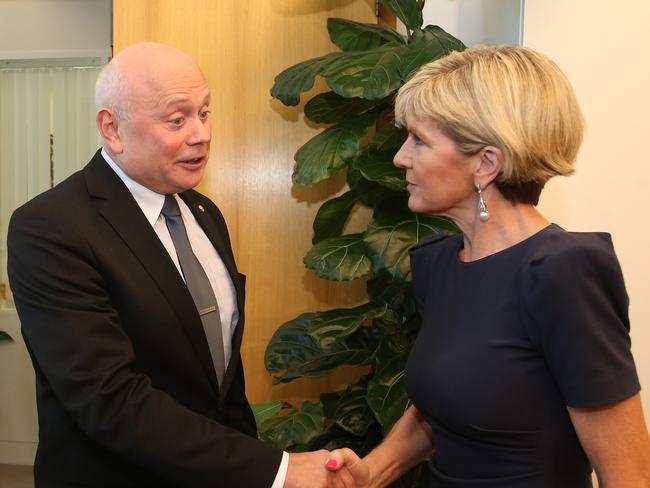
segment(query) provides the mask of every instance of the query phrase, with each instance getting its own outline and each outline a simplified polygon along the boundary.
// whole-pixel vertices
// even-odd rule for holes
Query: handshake
[[[371,479],[369,467],[365,459],[361,459],[350,449],[344,448],[331,451],[324,450],[302,453],[294,453],[289,455],[289,465],[285,481],[284,488],[369,488],[376,485],[371,485]]]
[[[351,449],[345,448],[330,451],[324,450],[289,455],[289,465],[285,481],[284,488],[376,488],[387,486],[409,470],[429,457],[433,451],[433,435],[430,425],[412,404],[395,425],[383,442],[361,460]]]

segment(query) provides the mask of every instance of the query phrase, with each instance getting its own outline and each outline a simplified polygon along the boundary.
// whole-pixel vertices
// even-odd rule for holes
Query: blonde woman
[[[424,66],[398,93],[395,119],[408,130],[408,138],[393,160],[398,167],[405,168],[411,210],[449,216],[458,225],[463,235],[430,238],[411,250],[414,283],[423,324],[407,365],[406,386],[413,403],[380,446],[362,460],[348,449],[333,452],[327,465],[330,470],[350,467],[349,483],[364,487],[385,486],[422,460],[429,459],[431,487],[590,488],[592,466],[603,488],[650,487],[650,445],[639,396],[640,387],[630,349],[628,302],[622,274],[608,233],[571,233],[550,222],[534,207],[547,180],[556,175],[571,175],[584,130],[581,113],[569,82],[552,60],[522,47],[479,47],[456,53]]]

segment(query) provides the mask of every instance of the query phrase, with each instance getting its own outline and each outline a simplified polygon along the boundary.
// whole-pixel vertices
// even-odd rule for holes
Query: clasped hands
[[[311,452],[289,454],[289,465],[285,482],[284,488],[371,488],[371,480],[370,471],[366,462],[358,457],[351,449],[344,448],[332,451],[322,450]]]

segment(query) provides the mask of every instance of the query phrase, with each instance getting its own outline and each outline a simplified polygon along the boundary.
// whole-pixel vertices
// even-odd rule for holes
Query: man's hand
[[[343,486],[357,488],[370,488],[373,486],[371,473],[368,465],[365,459],[360,459],[355,452],[347,448],[335,450],[331,452],[325,465],[330,472],[334,472],[341,473],[342,477],[348,484]]]
[[[356,488],[354,479],[346,468],[340,467],[334,470],[326,469],[326,462],[331,454],[326,450],[318,450],[320,451],[301,453],[293,453],[289,454],[289,463],[284,485],[284,488]]]

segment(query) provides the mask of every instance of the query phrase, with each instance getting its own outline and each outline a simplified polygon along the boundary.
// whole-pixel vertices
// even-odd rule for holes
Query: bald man
[[[258,441],[254,418],[244,391],[244,376],[239,352],[244,324],[244,276],[237,272],[224,219],[214,203],[193,189],[202,179],[209,156],[211,134],[209,86],[197,65],[187,55],[169,46],[145,42],[125,49],[106,66],[96,82],[97,124],[103,146],[83,169],[15,211],[9,224],[9,277],[24,336],[35,368],[39,422],[39,444],[35,465],[36,487],[258,487],[343,486],[343,481],[325,470],[326,451],[290,455]],[[204,324],[191,289],[178,241],[161,211],[168,203],[180,211],[187,241],[216,297],[220,325]]]

